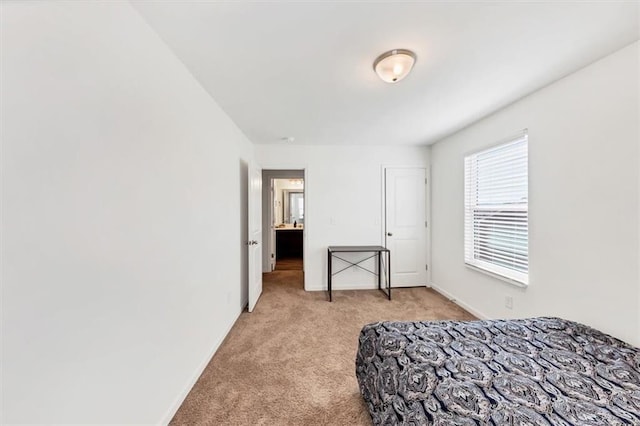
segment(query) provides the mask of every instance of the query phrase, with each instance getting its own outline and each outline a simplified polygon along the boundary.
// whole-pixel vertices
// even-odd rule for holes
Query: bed
[[[360,390],[375,425],[473,425],[484,424],[509,425],[640,425],[640,350],[610,336],[584,325],[558,318],[532,318],[515,320],[401,322],[380,322],[364,326],[360,334],[356,363],[356,373]]]

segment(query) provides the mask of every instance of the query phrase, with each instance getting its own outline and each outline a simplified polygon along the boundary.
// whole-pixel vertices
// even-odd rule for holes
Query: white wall
[[[256,159],[264,169],[306,169],[305,188],[305,224],[306,244],[304,253],[306,290],[325,290],[327,285],[326,260],[327,247],[331,245],[380,245],[382,241],[382,165],[395,166],[405,165],[427,167],[429,152],[428,147],[351,146],[255,145]],[[333,289],[362,288],[375,288],[374,277],[356,268],[334,277]]]
[[[2,423],[105,423],[154,424],[168,420],[240,312],[246,297],[245,255],[246,223],[246,164],[252,157],[252,145],[127,2],[3,2],[1,18],[2,130]]]
[[[639,195],[639,44],[636,43],[533,94],[489,117],[432,146],[432,239],[433,285],[481,315],[488,317],[515,317],[554,315],[585,323],[633,343],[640,345],[638,251]],[[529,129],[530,286],[521,289],[465,267],[463,261],[463,156],[516,133],[523,128]],[[506,294],[514,298],[513,310],[505,309],[504,302]]]

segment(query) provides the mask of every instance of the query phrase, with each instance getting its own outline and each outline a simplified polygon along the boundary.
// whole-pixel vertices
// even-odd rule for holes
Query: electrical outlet
[[[513,309],[513,297],[511,296],[505,296],[505,307],[508,309]]]

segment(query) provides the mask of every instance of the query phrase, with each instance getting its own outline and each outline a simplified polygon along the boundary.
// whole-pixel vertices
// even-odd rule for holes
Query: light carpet
[[[379,290],[335,291],[330,304],[326,292],[304,292],[302,285],[302,271],[276,271],[264,275],[263,293],[252,314],[244,311],[172,420],[171,425],[371,425],[371,420],[360,394],[355,374],[355,360],[360,329],[366,324],[386,320],[472,320],[473,316],[433,290],[423,288],[393,289],[391,302]]]

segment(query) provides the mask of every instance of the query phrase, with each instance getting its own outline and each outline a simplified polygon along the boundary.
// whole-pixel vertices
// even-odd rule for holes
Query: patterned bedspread
[[[640,425],[640,350],[612,337],[581,324],[557,318],[534,318],[518,320],[404,322],[384,322],[366,325],[360,333],[356,369],[360,389],[375,425],[413,424],[418,425],[473,425],[484,424],[507,425]]]

